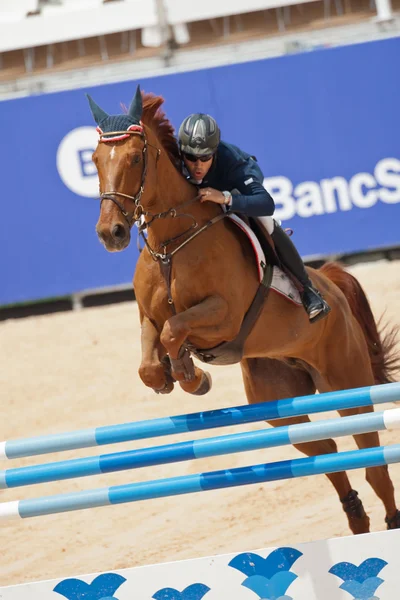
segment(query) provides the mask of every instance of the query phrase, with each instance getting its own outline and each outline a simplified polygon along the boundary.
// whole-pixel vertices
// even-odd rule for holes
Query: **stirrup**
[[[322,301],[323,305],[319,308],[315,308],[313,309],[308,313],[309,317],[310,323],[314,323],[320,319],[324,318],[331,310],[330,306],[323,300]]]
[[[309,304],[304,301],[304,295],[302,299],[304,307],[309,317],[310,323],[314,323],[323,318],[331,311],[330,307],[317,290],[312,286],[307,286],[307,292],[310,293],[311,292],[317,300],[318,304],[314,302],[314,306],[312,306],[313,302]]]

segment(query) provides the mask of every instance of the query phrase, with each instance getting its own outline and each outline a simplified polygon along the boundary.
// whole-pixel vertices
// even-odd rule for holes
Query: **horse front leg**
[[[148,317],[141,315],[141,336],[142,360],[139,369],[139,375],[145,385],[151,388],[157,393],[162,393],[164,394],[172,392],[174,385],[174,381],[171,375],[171,366],[165,350],[162,346],[160,340],[160,335],[153,323]]]
[[[225,321],[228,310],[226,301],[219,296],[210,296],[198,304],[172,317],[165,322],[160,338],[162,344],[168,352],[171,363],[173,377],[186,392],[197,395],[202,395],[208,392],[211,388],[212,383],[210,374],[195,366],[189,352],[183,345],[188,337],[199,338],[206,340],[211,340],[215,338],[216,332]]]

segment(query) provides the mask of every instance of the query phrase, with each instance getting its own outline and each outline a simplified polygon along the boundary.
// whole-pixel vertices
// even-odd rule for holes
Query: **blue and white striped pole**
[[[184,461],[286,445],[291,445],[336,437],[359,434],[388,429],[400,428],[400,408],[392,410],[280,427],[257,431],[222,436],[124,452],[25,467],[0,471],[0,489],[9,488],[94,475]]]
[[[91,447],[176,434],[236,425],[335,410],[375,405],[390,402],[400,401],[400,383],[392,383],[348,390],[344,390],[322,394],[305,396],[236,407],[142,421],[88,429],[84,430],[4,442],[0,442],[0,459],[10,459],[88,447]]]
[[[386,465],[400,462],[400,444],[390,446],[365,449],[319,456],[237,468],[231,470],[217,471],[173,478],[143,482],[86,491],[4,503],[0,504],[0,519],[25,518],[138,501],[239,486],[313,475],[330,473],[362,468]]]

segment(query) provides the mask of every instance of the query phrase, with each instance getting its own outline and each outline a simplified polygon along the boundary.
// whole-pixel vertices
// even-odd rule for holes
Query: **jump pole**
[[[0,504],[0,520],[26,518],[105,506],[114,505],[158,498],[253,484],[257,484],[279,480],[379,466],[400,462],[400,444],[388,446],[344,452],[256,465],[220,471],[202,473],[186,476],[128,484],[66,494],[8,502]]]
[[[78,431],[0,442],[0,459],[11,459],[89,447],[118,443],[210,429],[289,417],[306,415],[321,412],[377,405],[383,403],[400,401],[400,383],[392,383],[314,395],[303,396],[262,403],[181,415],[88,429]]]
[[[400,428],[400,408],[384,411],[280,427],[203,439],[129,451],[31,466],[0,471],[0,489],[11,488],[101,474],[216,456],[327,439],[331,437],[340,437],[377,431]]]

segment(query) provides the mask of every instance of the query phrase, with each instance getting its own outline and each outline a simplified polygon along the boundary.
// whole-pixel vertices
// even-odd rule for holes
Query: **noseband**
[[[144,145],[142,150],[143,162],[144,163],[139,191],[135,196],[133,196],[114,190],[100,193],[100,207],[104,200],[110,200],[117,206],[127,222],[130,229],[134,222],[138,221],[142,215],[146,215],[146,212],[141,204],[141,199],[143,194],[147,171],[148,159],[148,146],[150,146],[144,133],[143,126],[137,126],[133,126],[129,129],[124,131],[102,132],[99,128],[100,137],[99,142],[105,142],[119,141],[132,135],[138,135],[144,140]],[[133,202],[135,207],[133,213],[126,211],[122,203],[116,197],[127,198]],[[161,152],[157,147],[157,162]]]

